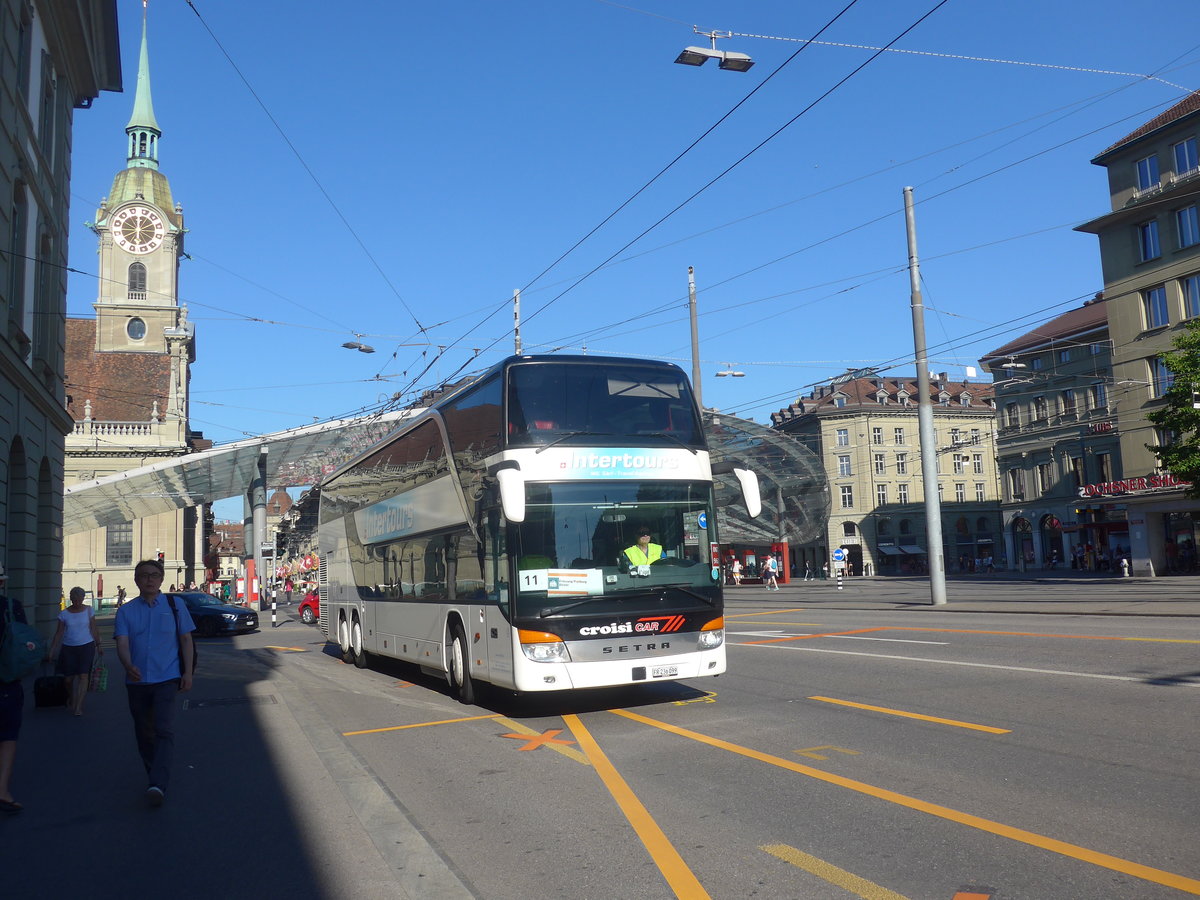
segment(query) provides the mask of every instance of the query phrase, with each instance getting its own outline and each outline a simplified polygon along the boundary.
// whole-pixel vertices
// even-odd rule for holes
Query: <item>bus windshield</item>
[[[602,435],[602,443],[618,446],[632,442],[633,446],[659,445],[664,442],[703,450],[705,436],[696,415],[692,395],[684,374],[673,367],[626,365],[587,366],[576,363],[534,362],[514,364],[509,370],[508,445],[522,446],[581,442],[594,445]]]
[[[700,482],[677,481],[529,484],[525,521],[512,527],[513,544],[508,549],[516,561],[518,616],[530,616],[561,605],[570,598],[616,596],[671,586],[708,595],[716,586],[709,560],[709,523],[713,520],[711,484]]]

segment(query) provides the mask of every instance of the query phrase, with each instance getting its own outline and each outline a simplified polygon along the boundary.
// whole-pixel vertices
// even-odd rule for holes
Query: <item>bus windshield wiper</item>
[[[665,438],[675,443],[681,447],[687,450],[694,455],[698,453],[697,449],[689,445],[673,434],[669,432],[639,432],[639,436],[652,436]]]
[[[717,604],[714,600],[700,593],[684,587],[671,585],[667,588],[678,591],[688,596],[698,600],[714,608]]]
[[[540,618],[544,618],[561,613],[596,600],[602,599],[606,596],[612,597],[609,595],[590,595],[574,601],[544,610],[539,615]]]
[[[599,432],[582,430],[561,434],[552,441],[543,445],[539,446],[535,453],[540,453],[566,440],[581,436],[611,436],[612,432]]]

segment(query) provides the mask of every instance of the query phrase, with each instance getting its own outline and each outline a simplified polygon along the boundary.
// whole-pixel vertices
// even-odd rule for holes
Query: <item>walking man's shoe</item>
[[[147,790],[145,795],[148,805],[155,808],[159,807],[163,804],[165,797],[164,791],[160,787],[152,785]]]

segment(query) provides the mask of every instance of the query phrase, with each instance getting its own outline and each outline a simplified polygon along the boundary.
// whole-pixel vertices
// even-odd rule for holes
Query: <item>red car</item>
[[[316,623],[319,618],[319,595],[315,592],[311,592],[306,595],[299,605],[298,610],[302,621],[306,624],[311,625]]]

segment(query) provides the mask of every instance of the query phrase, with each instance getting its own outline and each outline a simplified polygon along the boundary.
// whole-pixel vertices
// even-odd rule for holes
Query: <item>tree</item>
[[[1148,419],[1170,435],[1163,446],[1146,445],[1157,456],[1161,465],[1179,479],[1191,482],[1192,486],[1187,492],[1188,497],[1200,497],[1200,408],[1196,408],[1200,402],[1200,319],[1194,318],[1187,322],[1175,341],[1175,349],[1164,356],[1166,366],[1173,376],[1173,383],[1163,396],[1166,405],[1148,414]]]

